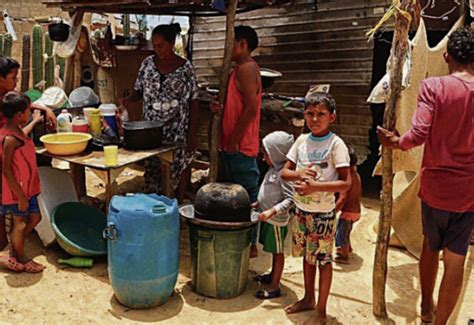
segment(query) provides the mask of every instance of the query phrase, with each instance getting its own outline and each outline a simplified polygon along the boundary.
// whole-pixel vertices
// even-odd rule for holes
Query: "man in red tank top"
[[[232,54],[232,60],[236,64],[230,77],[225,106],[223,112],[221,144],[220,142],[221,158],[225,173],[223,181],[241,184],[247,191],[252,203],[257,201],[259,175],[259,171],[256,159],[259,151],[259,137],[261,102],[262,91],[259,66],[252,57],[251,52],[258,47],[258,37],[254,29],[248,26],[239,26],[235,28],[235,39]],[[256,257],[256,230],[255,232],[251,256]],[[220,107],[218,103],[212,103],[211,108],[214,112],[219,111]]]
[[[457,303],[462,287],[465,261],[471,236],[474,226],[474,43],[474,32],[469,26],[454,32],[450,36],[445,57],[450,72],[448,76],[428,78],[421,83],[416,111],[412,123],[412,128],[401,137],[380,127],[378,131],[382,145],[395,149],[407,150],[425,144],[421,169],[419,195],[422,201],[422,216],[424,240],[422,252],[420,257],[421,303],[421,321],[430,322],[434,320],[434,324],[446,324]],[[437,308],[433,305],[433,293],[438,271],[439,253],[443,250],[443,261],[445,268],[440,287]]]

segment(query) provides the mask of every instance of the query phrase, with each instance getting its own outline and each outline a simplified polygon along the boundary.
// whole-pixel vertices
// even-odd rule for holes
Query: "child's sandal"
[[[263,284],[270,284],[272,280],[272,274],[270,273],[268,274],[260,274],[256,275],[253,277],[254,281]]]
[[[24,264],[24,271],[28,273],[40,273],[44,270],[44,266],[31,260]]]
[[[256,295],[255,293],[256,298],[264,300],[265,299],[272,299],[277,298],[281,296],[281,290],[279,289],[272,291],[268,291],[264,289],[256,292]]]
[[[11,256],[9,257],[0,257],[1,261],[0,264],[4,265],[7,268],[12,271],[19,272],[20,272],[24,271],[25,267],[25,265],[17,261],[15,257]]]

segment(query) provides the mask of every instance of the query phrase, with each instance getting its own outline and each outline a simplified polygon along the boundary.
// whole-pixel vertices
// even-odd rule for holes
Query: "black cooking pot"
[[[136,121],[132,122],[126,122],[123,124],[124,136],[124,148],[132,150],[141,150],[154,149],[160,147],[162,142],[163,123],[155,121]]]
[[[261,68],[260,71],[262,86],[263,89],[268,89],[273,86],[273,85],[277,78],[283,77],[281,73],[275,70],[265,68]]]
[[[195,218],[200,219],[225,222],[239,222],[250,221],[251,206],[247,191],[241,186],[242,185],[226,183],[209,183],[200,188],[196,195],[194,204]]]
[[[70,27],[69,25],[65,24],[62,21],[58,23],[53,23],[48,25],[48,31],[50,39],[57,42],[63,42],[67,40],[69,35]]]

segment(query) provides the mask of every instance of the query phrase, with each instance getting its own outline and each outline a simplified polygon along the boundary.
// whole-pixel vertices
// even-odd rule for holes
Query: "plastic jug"
[[[102,126],[100,113],[99,109],[92,109],[94,110],[90,110],[89,115],[90,119],[89,122],[90,130],[93,136],[96,136],[101,135],[101,130]]]
[[[79,115],[74,118],[72,122],[72,128],[73,132],[77,132],[88,133],[89,131],[89,127],[87,119],[83,116],[81,116]]]
[[[65,109],[63,109],[57,118],[57,132],[71,132],[72,130],[72,115]]]
[[[108,239],[108,265],[109,277],[116,297],[123,305],[133,308],[149,308],[166,303],[173,292],[177,279],[179,268],[179,217],[177,200],[154,194],[135,194],[130,196],[114,196],[110,203],[107,223],[107,227],[104,231],[104,237]]]

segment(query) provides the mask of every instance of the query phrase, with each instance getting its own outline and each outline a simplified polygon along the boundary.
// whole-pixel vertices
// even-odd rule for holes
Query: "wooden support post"
[[[392,208],[393,173],[392,158],[392,150],[384,147],[382,150],[382,184],[381,207],[378,229],[373,274],[373,312],[376,317],[385,318],[387,317],[385,298],[385,291],[388,265],[387,260],[388,246],[391,226]],[[410,20],[399,11],[397,9],[395,19],[395,28],[391,51],[390,74],[390,95],[386,103],[384,117],[383,128],[390,130],[395,130],[395,110],[400,97],[403,65],[408,48],[408,36],[410,25]],[[402,0],[400,6],[401,10],[408,12],[413,0]]]
[[[228,85],[232,51],[234,42],[234,30],[236,11],[238,0],[230,0],[227,7],[226,28],[226,33],[224,57],[221,71],[219,87],[219,103],[224,104]],[[209,182],[214,182],[217,180],[218,168],[218,159],[219,151],[218,153],[221,127],[221,111],[213,116],[211,132],[210,155],[211,160],[210,165]]]

